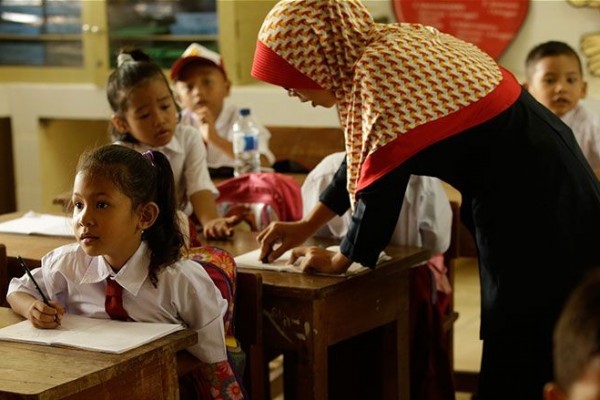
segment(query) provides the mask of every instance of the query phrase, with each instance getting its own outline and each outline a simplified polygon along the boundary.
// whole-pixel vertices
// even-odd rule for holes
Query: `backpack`
[[[243,379],[246,360],[246,356],[235,336],[235,309],[237,270],[237,265],[232,255],[226,251],[220,248],[211,246],[197,246],[188,249],[188,257],[201,265],[213,281],[223,297],[228,303],[228,307],[224,317],[224,323],[226,343],[228,359],[241,389],[245,392],[243,384]]]
[[[220,193],[216,200],[218,209],[221,215],[227,216],[241,213],[253,231],[262,230],[272,221],[296,221],[302,219],[302,201],[300,185],[294,178],[279,173],[268,172],[264,173],[250,173],[226,180],[216,186]]]

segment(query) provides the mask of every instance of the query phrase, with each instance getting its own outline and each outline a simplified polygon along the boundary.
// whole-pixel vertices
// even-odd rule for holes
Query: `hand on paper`
[[[303,247],[297,247],[292,250],[290,263],[294,264],[299,259],[299,266],[304,272],[323,273],[336,275],[345,273],[353,262],[350,260],[341,253],[332,251],[316,246],[307,246]]]
[[[309,238],[313,231],[302,221],[296,222],[272,222],[262,231],[258,234],[257,239],[260,245],[260,261],[271,263],[277,259],[288,250],[300,245]]]
[[[52,301],[50,302],[50,306],[45,304],[42,300],[35,300],[29,308],[27,317],[36,328],[47,329],[53,329],[59,327],[64,313],[64,309],[59,303]]]

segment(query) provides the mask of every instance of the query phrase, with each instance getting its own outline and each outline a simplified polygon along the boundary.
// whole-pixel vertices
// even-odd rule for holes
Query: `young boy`
[[[523,86],[541,103],[562,119],[572,130],[586,158],[597,175],[600,173],[600,118],[587,110],[580,104],[580,100],[586,97],[587,89],[587,83],[583,78],[583,71],[580,58],[573,48],[565,43],[557,41],[549,41],[535,46],[529,53],[525,61],[526,73],[526,82]]]
[[[192,43],[171,67],[170,76],[175,86],[176,97],[182,108],[181,123],[193,126],[200,130],[207,148],[207,163],[211,172],[220,171],[230,171],[227,175],[231,176],[234,163],[234,155],[232,146],[231,127],[238,114],[238,108],[232,105],[225,105],[225,99],[230,93],[231,83],[228,79],[222,58],[219,54],[197,43]],[[263,126],[259,124],[260,133],[259,142],[259,150],[261,154],[261,162],[263,166],[271,166],[275,159],[268,146],[270,135],[269,131]]]
[[[544,395],[546,400],[595,400],[600,399],[600,270],[595,270],[589,274],[583,282],[575,289],[562,312],[554,332],[554,362],[555,380],[544,387]]]

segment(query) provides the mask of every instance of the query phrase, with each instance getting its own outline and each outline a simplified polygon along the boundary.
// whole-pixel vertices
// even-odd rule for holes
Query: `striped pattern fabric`
[[[402,140],[405,135],[415,129],[447,117],[487,96],[499,85],[503,78],[502,70],[491,57],[473,45],[429,27],[416,24],[379,24],[374,22],[368,11],[359,1],[335,0],[284,0],[279,2],[267,16],[259,33],[258,41],[324,89],[330,90],[337,96],[339,113],[345,133],[346,150],[348,157],[348,190],[353,200],[361,175],[361,169],[367,158],[389,143]],[[391,161],[400,165],[407,157]],[[462,131],[458,125],[452,134]],[[426,141],[427,137],[416,139]]]

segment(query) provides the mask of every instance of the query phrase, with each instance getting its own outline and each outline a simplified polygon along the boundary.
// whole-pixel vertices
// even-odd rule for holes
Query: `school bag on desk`
[[[302,219],[302,202],[300,184],[293,178],[280,173],[266,172],[264,173],[249,173],[224,181],[217,185],[220,194],[216,200],[218,209],[221,215],[228,216],[237,214],[242,215],[252,231],[258,231],[263,229],[272,221],[296,221]]]
[[[237,273],[237,265],[232,255],[226,251],[220,248],[211,246],[197,246],[188,249],[188,257],[197,262],[202,266],[211,278],[221,293],[223,297],[228,303],[228,308],[224,318],[224,325],[228,358],[237,380],[244,394],[244,398],[248,398],[243,383],[243,379],[246,361],[246,356],[240,344],[235,335],[235,308]]]

